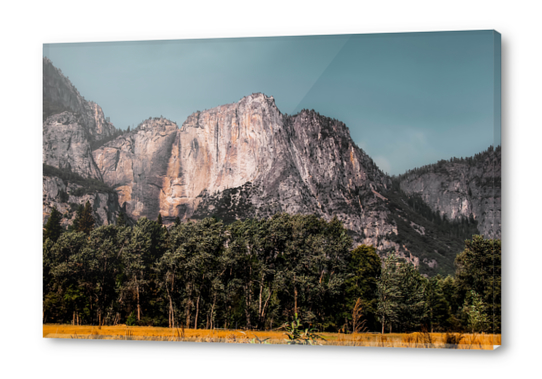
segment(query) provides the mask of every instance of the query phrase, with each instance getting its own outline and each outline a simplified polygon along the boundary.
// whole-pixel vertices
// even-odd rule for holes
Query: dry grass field
[[[134,340],[209,342],[232,343],[255,343],[288,344],[286,332],[278,331],[254,331],[232,330],[178,329],[119,325],[115,326],[81,326],[46,324],[43,328],[43,338]],[[464,349],[493,350],[495,346],[501,346],[501,335],[481,334],[451,334],[437,333],[381,334],[364,333],[356,334],[320,333],[324,340],[317,340],[317,344],[322,345],[420,348],[441,348]]]

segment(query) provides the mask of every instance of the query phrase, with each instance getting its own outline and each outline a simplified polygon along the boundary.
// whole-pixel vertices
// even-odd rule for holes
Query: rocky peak
[[[62,169],[68,170],[87,178],[102,179],[99,171],[93,159],[85,128],[81,124],[81,118],[68,111],[53,115],[44,122],[43,129],[43,163]]]
[[[135,131],[150,131],[160,133],[162,132],[167,133],[177,129],[178,128],[176,123],[162,117],[150,118],[144,121],[138,125]]]
[[[316,214],[328,220],[336,216],[350,232],[355,242],[373,245],[381,255],[392,250],[421,268],[422,272],[452,272],[454,258],[463,241],[451,241],[443,228],[419,212],[408,196],[422,194],[427,205],[450,216],[472,214],[483,224],[500,218],[500,191],[498,199],[483,189],[484,183],[497,180],[495,159],[466,167],[462,162],[452,162],[443,173],[441,168],[416,172],[402,177],[400,184],[383,173],[369,156],[352,141],[348,128],[344,123],[306,109],[293,116],[282,114],[276,106],[274,98],[261,93],[254,93],[238,101],[191,114],[179,129],[175,123],[162,117],[145,119],[136,129],[105,142],[116,135],[113,126],[106,121],[102,110],[97,104],[84,100],[69,81],[44,58],[44,110],[53,111],[44,122],[44,164],[72,170],[84,177],[100,179],[117,192],[111,197],[95,197],[97,210],[104,204],[102,221],[111,220],[121,206],[133,220],[144,216],[154,220],[160,212],[166,225],[178,217],[185,220],[216,216],[227,222],[250,217],[268,217],[280,212],[295,214]],[[66,197],[62,184],[52,179],[43,185],[51,204]],[[90,152],[89,141],[101,141],[94,150]],[[108,204],[118,199],[119,207]]]
[[[44,123],[49,116],[68,111],[80,117],[79,123],[83,128],[88,137],[89,142],[101,140],[110,137],[116,133],[116,129],[113,124],[107,121],[104,115],[102,108],[94,102],[88,101],[83,97],[71,82],[68,77],[64,76],[61,70],[55,67],[48,58],[43,57],[43,109]]]

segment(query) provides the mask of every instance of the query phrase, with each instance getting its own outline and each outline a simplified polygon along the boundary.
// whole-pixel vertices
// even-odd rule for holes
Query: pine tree
[[[161,213],[158,214],[157,222],[159,225],[163,225]]]
[[[398,260],[394,253],[392,254],[384,260],[384,266],[382,270],[382,273],[377,283],[377,296],[378,300],[377,313],[378,318],[382,325],[382,335],[384,332],[386,323],[390,324],[390,330],[393,323],[397,323],[399,315],[401,295],[400,284],[400,277],[398,269]]]
[[[402,332],[416,330],[420,326],[422,321],[425,316],[425,311],[424,290],[425,280],[413,264],[408,262],[403,262],[398,265],[399,285],[401,294],[401,298],[399,302],[399,316],[398,325]]]
[[[62,217],[59,211],[57,211],[56,207],[53,207],[51,213],[47,222],[45,226],[45,229],[43,233],[43,237],[44,241],[48,238],[55,242],[57,241],[60,236],[62,232],[62,228],[60,222]]]
[[[179,217],[178,216],[175,218],[174,225],[176,226],[180,225],[181,222]]]
[[[90,232],[94,229],[95,220],[92,214],[92,209],[89,201],[87,201],[83,209],[80,220],[79,221],[78,220],[77,231],[83,232],[89,236]]]
[[[126,218],[124,214],[124,213],[121,212],[117,218],[116,223],[117,226],[122,227],[126,226]]]
[[[84,210],[84,206],[81,204],[80,204],[76,212],[76,215],[72,224],[69,228],[69,230],[75,231],[79,231],[79,224]]]
[[[489,318],[486,313],[486,307],[483,301],[482,302],[482,297],[473,290],[471,290],[470,293],[465,300],[463,311],[467,316],[468,325],[472,332],[472,333],[479,332],[484,332],[488,328],[489,322]]]
[[[425,294],[425,316],[430,328],[430,331],[433,332],[434,326],[435,324],[441,327],[446,320],[450,315],[450,307],[443,289],[446,279],[442,279],[439,274],[436,276],[425,281],[424,296]]]

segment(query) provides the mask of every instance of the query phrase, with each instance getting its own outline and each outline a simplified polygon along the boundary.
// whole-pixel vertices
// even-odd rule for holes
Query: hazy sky
[[[341,120],[349,127],[353,140],[375,160],[381,169],[391,174],[399,174],[409,169],[452,157],[470,156],[500,142],[500,35],[492,31],[454,32],[257,38],[62,44],[44,44],[44,53],[72,82],[84,97],[99,104],[115,126],[124,129],[150,117],[163,116],[181,125],[190,113],[234,102],[251,93],[260,92],[274,96],[278,107],[283,113],[294,114],[305,108],[314,109],[321,114]]]

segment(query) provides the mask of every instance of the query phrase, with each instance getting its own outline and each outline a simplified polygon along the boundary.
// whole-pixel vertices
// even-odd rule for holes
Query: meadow
[[[88,339],[131,340],[166,341],[237,343],[260,344],[288,344],[288,337],[286,332],[281,330],[265,331],[232,330],[216,329],[190,329],[119,325],[113,326],[91,326],[77,325],[43,324],[43,338]],[[436,348],[459,349],[492,350],[497,346],[501,346],[501,334],[429,333],[418,332],[416,333],[392,333],[388,334],[366,333],[319,333],[322,339],[313,340],[315,345],[355,346],[376,347],[416,348]]]

